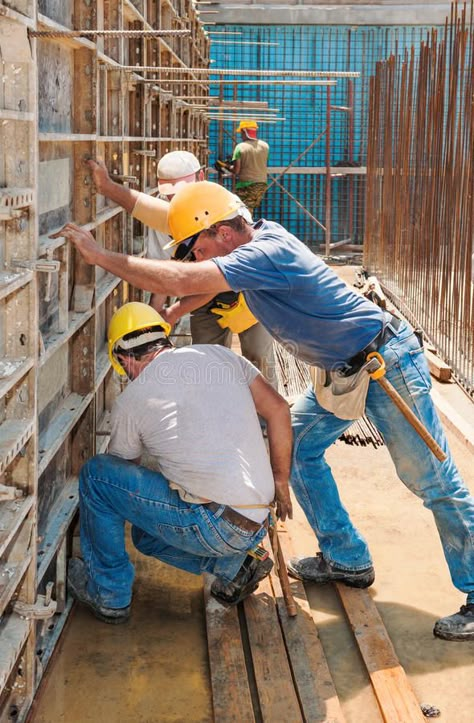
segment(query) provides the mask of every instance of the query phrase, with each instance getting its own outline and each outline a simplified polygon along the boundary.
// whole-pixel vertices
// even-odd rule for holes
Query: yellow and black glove
[[[240,292],[235,302],[227,304],[217,298],[216,301],[216,307],[211,308],[210,312],[218,316],[217,322],[221,328],[228,328],[234,333],[238,334],[254,326],[258,321],[249,309],[242,293]]]

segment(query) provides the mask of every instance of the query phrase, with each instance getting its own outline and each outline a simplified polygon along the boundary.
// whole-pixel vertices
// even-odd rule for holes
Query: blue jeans
[[[132,539],[136,548],[144,554],[155,557],[170,565],[195,574],[210,572],[229,582],[235,577],[245,559],[247,551],[255,546],[267,533],[264,527],[255,532],[244,531],[221,517],[224,506],[212,513],[205,505],[190,504],[181,500],[177,492],[170,489],[167,480],[159,473],[111,455],[98,455],[87,462],[81,469],[79,486],[80,496],[81,548],[88,575],[88,592],[96,602],[111,608],[121,608],[130,605],[134,570],[125,547],[124,526],[126,521],[132,522]]]
[[[440,463],[377,382],[370,382],[366,405],[366,415],[382,434],[399,476],[409,490],[421,498],[425,507],[433,512],[453,583],[458,589],[468,594],[468,602],[474,602],[474,500],[463,482],[451,456],[443,430],[430,396],[431,380],[424,353],[410,327],[403,322],[396,334],[380,350],[385,360],[387,370],[386,377],[426,427],[447,455],[447,459]],[[320,549],[325,559],[349,570],[361,570],[373,564],[366,541],[352,523],[342,503],[330,468],[324,458],[325,450],[350,426],[351,422],[339,419],[322,408],[316,400],[313,389],[309,388],[297,401],[292,409],[294,440],[294,454],[292,474],[292,487],[318,539]]]

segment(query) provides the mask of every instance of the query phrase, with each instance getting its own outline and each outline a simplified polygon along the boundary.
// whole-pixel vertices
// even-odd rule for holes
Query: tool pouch
[[[258,323],[256,318],[249,309],[242,293],[240,291],[236,302],[231,305],[226,305],[227,309],[219,305],[209,310],[218,317],[217,322],[221,328],[228,328],[234,333],[238,334],[250,328]]]
[[[354,420],[364,416],[365,406],[370,377],[366,369],[366,362],[355,375],[346,376],[340,370],[328,371],[314,367],[310,367],[310,373],[317,400],[324,409],[332,413],[337,417],[344,420]]]

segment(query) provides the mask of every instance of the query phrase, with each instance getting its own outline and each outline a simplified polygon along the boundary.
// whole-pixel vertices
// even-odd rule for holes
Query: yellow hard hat
[[[241,132],[243,130],[249,129],[253,130],[257,130],[259,127],[257,122],[253,120],[241,120],[237,129],[237,132]]]
[[[171,325],[163,319],[159,313],[147,304],[139,302],[130,302],[125,304],[115,312],[109,324],[108,333],[108,353],[113,368],[122,376],[127,375],[117,357],[117,353],[122,348],[124,352],[142,344],[168,337],[171,331]],[[129,341],[122,339],[129,334],[142,330],[147,332]],[[120,347],[116,347],[120,341]]]
[[[176,245],[208,228],[218,222],[236,215],[239,208],[243,205],[240,199],[219,184],[207,181],[203,181],[182,187],[173,198],[170,203],[168,213],[168,222],[173,241],[166,246],[169,248]]]

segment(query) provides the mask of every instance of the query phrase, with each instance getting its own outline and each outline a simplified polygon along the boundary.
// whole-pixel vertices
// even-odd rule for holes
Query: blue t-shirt
[[[297,358],[325,369],[337,368],[368,345],[382,329],[384,322],[384,312],[372,302],[353,291],[318,257],[305,245],[277,223],[263,220],[253,225],[256,232],[252,240],[225,256],[213,259],[232,289],[243,292],[249,308],[270,333]]]

